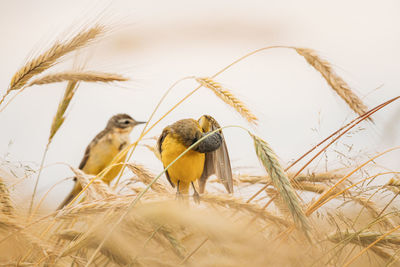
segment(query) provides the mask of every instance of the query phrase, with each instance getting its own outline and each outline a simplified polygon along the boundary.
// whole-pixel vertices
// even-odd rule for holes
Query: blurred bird
[[[188,194],[190,184],[192,185],[194,192],[193,196],[195,201],[199,202],[200,197],[193,182],[198,180],[200,190],[200,194],[204,192],[205,185],[208,177],[215,173],[224,185],[229,194],[233,192],[232,172],[228,153],[224,137],[221,130],[207,137],[173,164],[169,168],[166,172],[166,176],[168,180],[173,187],[177,186],[177,197],[180,198],[184,194]],[[214,118],[208,115],[203,115],[198,121],[191,119],[186,119],[180,120],[166,127],[159,138],[157,143],[164,169],[189,147],[209,132],[221,128]]]
[[[127,114],[117,114],[110,118],[104,130],[97,134],[87,147],[83,158],[79,166],[80,169],[87,174],[96,175],[98,174],[110,164],[115,156],[123,149],[130,144],[130,140],[129,135],[136,125],[146,123],[144,122],[135,120]],[[75,179],[75,185],[72,191],[59,207],[58,209],[60,209],[66,205],[79,194],[82,189],[81,184]],[[102,179],[105,183],[109,184],[117,175],[120,171],[123,165],[116,165]],[[125,156],[124,156],[116,163],[125,162]]]

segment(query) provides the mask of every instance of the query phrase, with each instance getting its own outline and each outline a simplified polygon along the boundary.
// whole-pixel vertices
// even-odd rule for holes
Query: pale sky
[[[52,142],[45,165],[51,165],[44,170],[39,187],[39,196],[47,191],[49,187],[72,174],[65,165],[53,164],[63,162],[77,167],[89,142],[105,125],[111,115],[122,112],[130,113],[136,120],[146,120],[166,89],[176,81],[187,76],[210,76],[239,57],[255,49],[272,45],[286,45],[312,48],[332,63],[335,69],[364,101],[370,108],[400,94],[399,68],[400,56],[400,2],[396,0],[388,1],[220,1],[112,1],[77,0],[60,2],[47,0],[33,1],[0,1],[0,29],[2,40],[0,73],[1,95],[6,89],[12,76],[29,55],[43,49],[71,26],[91,21],[100,13],[104,21],[118,29],[88,53],[79,56],[88,59],[86,69],[122,73],[133,80],[125,84],[100,85],[82,83],[69,109],[66,121]],[[179,119],[210,114],[222,125],[241,125],[249,128],[269,142],[279,156],[284,166],[355,116],[342,100],[331,90],[323,78],[293,51],[281,49],[262,52],[247,59],[216,78],[245,102],[260,119],[259,128],[251,127],[239,116],[207,90],[203,88],[158,125],[148,136],[158,136],[164,127]],[[37,169],[47,141],[49,129],[65,84],[27,88],[0,116],[0,157],[15,162],[23,162]],[[357,164],[375,153],[400,144],[400,103],[395,103],[375,115],[375,125],[364,123],[361,130],[347,137],[328,154],[327,161],[328,170],[349,163]],[[254,153],[251,141],[243,130],[228,129],[225,133],[235,171],[264,173]],[[184,81],[174,89],[157,114],[157,118],[197,85],[194,81]],[[142,163],[156,173],[163,167],[146,148],[141,147],[135,152],[134,161]],[[49,196],[52,207],[70,191],[72,182],[65,182],[55,188]],[[399,165],[399,153],[391,153],[377,163],[393,169]],[[310,171],[325,170],[325,158],[315,163]],[[34,175],[24,183],[24,192],[29,193],[32,189]],[[69,70],[73,64],[71,58],[56,70]],[[26,201],[29,196],[22,193],[18,201]],[[137,128],[132,135],[133,141],[142,128]],[[340,158],[339,153],[347,154],[352,160]],[[352,146],[350,153],[346,145]]]

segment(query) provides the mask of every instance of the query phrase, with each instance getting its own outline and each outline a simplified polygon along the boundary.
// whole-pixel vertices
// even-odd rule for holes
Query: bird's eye
[[[131,122],[129,120],[125,120],[124,123],[125,124],[129,124]]]

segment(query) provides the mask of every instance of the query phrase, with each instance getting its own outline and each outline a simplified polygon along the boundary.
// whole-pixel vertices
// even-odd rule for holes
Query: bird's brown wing
[[[81,161],[80,166],[79,164],[79,169],[82,170],[85,166],[88,160],[90,153],[91,145],[88,145],[85,151],[84,156]]]
[[[164,129],[162,133],[158,139],[157,144],[158,151],[162,156],[162,144],[165,138],[168,134],[169,132],[167,128],[165,129]],[[167,170],[165,173],[167,179],[173,188],[176,186],[172,183],[172,182],[170,178]],[[164,169],[166,166],[163,165]]]
[[[232,173],[229,155],[224,137],[222,131],[219,131],[222,138],[222,142],[220,147],[216,150],[212,152],[205,153],[205,163],[203,172],[201,177],[199,180],[199,189],[200,193],[204,193],[205,185],[207,180],[212,174],[216,174],[218,178],[225,187],[228,193],[233,193],[233,188]],[[203,129],[204,132],[209,132],[221,128],[217,121],[212,117],[208,115],[204,115],[199,119],[199,123]]]

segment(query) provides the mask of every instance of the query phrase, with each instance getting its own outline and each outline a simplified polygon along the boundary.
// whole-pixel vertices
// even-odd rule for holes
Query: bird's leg
[[[194,183],[192,181],[191,183],[194,191],[193,196],[193,198],[196,204],[199,204],[200,202],[200,196],[195,187]]]
[[[183,196],[180,191],[179,187],[180,183],[180,180],[177,181],[177,186],[176,199],[181,200],[183,200]]]

